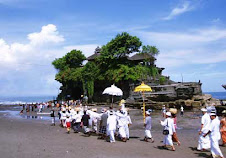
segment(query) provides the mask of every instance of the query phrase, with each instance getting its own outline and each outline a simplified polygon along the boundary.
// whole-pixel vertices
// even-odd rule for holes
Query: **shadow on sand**
[[[209,152],[207,151],[198,151],[196,147],[189,147],[192,151],[196,151],[198,152],[194,153],[196,156],[197,157],[212,158],[213,157],[205,152]]]

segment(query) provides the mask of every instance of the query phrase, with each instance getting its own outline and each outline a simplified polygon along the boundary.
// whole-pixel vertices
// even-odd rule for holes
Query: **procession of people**
[[[120,102],[120,106],[116,109],[111,106],[108,108],[103,108],[98,112],[97,108],[93,108],[83,105],[81,101],[75,102],[65,102],[54,104],[54,105],[46,103],[41,106],[37,106],[37,112],[43,112],[43,109],[50,107],[50,115],[52,119],[52,126],[56,125],[55,117],[57,116],[57,111],[59,118],[60,126],[67,129],[65,130],[68,134],[72,133],[70,132],[79,133],[83,132],[85,136],[89,137],[91,135],[97,135],[99,139],[106,140],[111,143],[115,143],[116,140],[126,142],[130,139],[129,128],[132,124],[132,122],[129,113],[129,109],[125,107],[125,101]],[[204,106],[201,109],[202,116],[200,122],[200,128],[198,132],[199,138],[197,141],[197,151],[210,151],[213,158],[217,157],[224,158],[224,157],[219,147],[219,142],[221,138],[222,142],[221,146],[226,147],[226,109],[222,113],[222,119],[220,120],[216,113],[216,109],[212,106]],[[163,104],[162,109],[162,116],[163,120],[160,120],[160,125],[163,129],[163,144],[162,148],[167,149],[172,151],[176,151],[175,147],[181,145],[177,132],[178,127],[177,124],[177,116],[178,111],[175,107],[169,108]],[[145,113],[144,128],[144,137],[143,141],[148,142],[154,143],[154,138],[152,134],[152,110],[148,109]],[[180,115],[182,111],[184,114],[184,109],[180,107]],[[26,107],[30,107],[27,104]]]
[[[130,117],[128,108],[125,108],[125,103],[120,103],[120,107],[115,111],[112,107],[106,108],[102,108],[100,113],[97,112],[97,108],[92,108],[85,106],[80,103],[75,106],[71,106],[66,103],[59,107],[60,123],[61,126],[66,128],[68,135],[71,131],[71,129],[76,133],[83,132],[87,136],[93,135],[95,134],[99,136],[98,139],[108,140],[111,143],[115,143],[117,139],[126,142],[129,140],[129,126],[133,124]],[[199,151],[210,151],[213,157],[224,157],[219,147],[219,141],[222,137],[222,146],[225,146],[226,142],[225,138],[226,128],[225,117],[226,119],[226,111],[222,111],[223,115],[221,122],[214,108],[203,107],[201,111],[203,115],[201,118],[201,124],[200,129],[198,133],[199,137],[197,149]],[[164,104],[162,112],[164,120],[160,120],[160,124],[163,128],[163,148],[168,149],[174,151],[176,150],[175,145],[181,146],[177,133],[177,110],[174,106],[174,108],[167,109]],[[152,119],[151,117],[152,111],[148,109],[145,113],[144,132],[144,141],[154,143],[154,139],[152,133]]]

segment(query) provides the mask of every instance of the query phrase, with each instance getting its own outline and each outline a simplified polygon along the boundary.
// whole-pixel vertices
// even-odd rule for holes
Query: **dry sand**
[[[195,150],[197,145],[198,137],[198,131],[200,119],[191,112],[185,112],[185,116],[183,117],[178,116],[178,125],[180,129],[178,131],[178,136],[181,142],[181,146],[176,146],[176,151],[172,151],[161,148],[162,144],[161,140],[163,139],[162,128],[159,123],[159,120],[162,119],[160,112],[154,112],[153,116],[153,129],[152,134],[156,142],[152,143],[141,141],[143,139],[144,131],[142,120],[142,115],[140,110],[132,110],[130,113],[133,123],[133,124],[130,128],[130,140],[125,143],[124,142],[116,141],[116,143],[110,143],[103,140],[98,140],[96,136],[85,137],[82,133],[73,133],[67,134],[66,129],[59,127],[59,122],[57,118],[57,126],[50,126],[51,120],[47,117],[45,120],[28,118],[26,116],[22,117],[18,115],[18,109],[13,109],[17,111],[13,113],[9,111],[0,112],[0,157],[3,158],[74,158],[106,158],[104,157],[113,158],[119,157],[126,158],[144,158],[148,157],[159,158],[186,158],[205,157],[209,157],[210,152],[199,152]],[[226,147],[221,147],[223,154],[226,155]]]

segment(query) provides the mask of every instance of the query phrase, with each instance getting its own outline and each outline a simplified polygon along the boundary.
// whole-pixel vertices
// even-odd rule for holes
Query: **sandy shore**
[[[170,151],[161,148],[162,144],[161,140],[163,139],[162,128],[159,124],[159,120],[162,119],[161,115],[158,111],[153,114],[153,129],[152,134],[155,140],[155,143],[144,142],[140,140],[143,139],[144,131],[142,120],[142,116],[140,110],[134,110],[130,111],[133,124],[130,128],[130,133],[131,139],[126,143],[118,141],[113,144],[102,140],[98,140],[96,136],[85,137],[82,133],[73,133],[67,134],[65,129],[58,126],[59,122],[57,119],[57,126],[50,126],[51,122],[50,118],[46,117],[45,119],[28,117],[18,115],[18,109],[14,108],[14,114],[9,111],[0,112],[0,157],[5,158],[72,158],[79,157],[86,158],[103,158],[107,157],[112,158],[118,157],[129,158],[144,158],[148,157],[161,158],[165,157],[172,158],[176,157],[181,158],[208,157],[211,152],[199,152],[195,150],[198,139],[198,131],[200,119],[197,116],[199,115],[191,112],[186,112],[184,117],[178,117],[178,127],[179,125],[178,135],[182,145],[180,146],[176,146],[176,151]],[[226,155],[226,147],[221,147],[223,154]]]

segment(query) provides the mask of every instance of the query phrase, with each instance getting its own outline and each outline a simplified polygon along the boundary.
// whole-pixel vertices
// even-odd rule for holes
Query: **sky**
[[[159,67],[164,67],[163,75],[168,76],[173,80],[179,82],[195,82],[202,81],[202,92],[223,92],[222,84],[226,84],[226,11],[226,0],[220,0],[138,0],[85,0],[83,1],[76,0],[0,0],[0,96],[25,96],[48,95],[58,95],[60,84],[54,79],[57,72],[54,68],[51,63],[55,58],[59,58],[74,49],[80,50],[84,53],[86,57],[91,56],[97,46],[103,46],[118,34],[123,32],[127,32],[133,36],[137,36],[142,41],[143,45],[150,45],[155,46],[159,49],[160,53],[157,57],[156,65]]]

